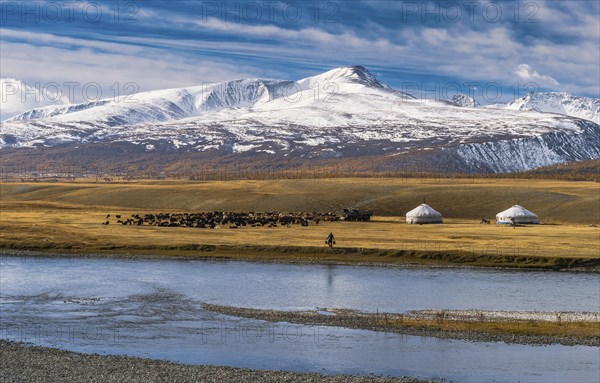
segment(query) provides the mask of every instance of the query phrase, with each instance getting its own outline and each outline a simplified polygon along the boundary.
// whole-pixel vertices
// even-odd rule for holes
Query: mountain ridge
[[[296,81],[265,79],[242,79],[196,86],[144,92],[114,100],[101,100],[94,103],[39,108],[31,110],[2,123],[0,148],[6,149],[63,147],[101,144],[110,148],[123,143],[140,147],[142,152],[190,151],[203,153],[202,158],[233,156],[243,157],[265,155],[309,161],[319,159],[377,156],[389,157],[392,164],[399,158],[411,158],[426,162],[441,158],[466,171],[501,172],[518,171],[570,161],[600,158],[600,127],[593,122],[567,116],[505,107],[478,107],[472,99],[465,96],[450,102],[417,99],[381,83],[363,66],[350,66],[338,68]]]
[[[492,105],[489,107],[502,108],[511,110],[532,111],[543,113],[552,113],[565,115],[590,120],[600,125],[600,99],[591,98],[591,97],[576,96],[563,92],[530,92],[525,96],[501,105]]]

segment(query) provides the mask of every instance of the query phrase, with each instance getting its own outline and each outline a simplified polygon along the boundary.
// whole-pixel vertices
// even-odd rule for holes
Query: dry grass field
[[[386,179],[367,178],[357,179],[200,182],[88,183],[0,183],[0,248],[86,253],[118,253],[196,257],[220,257],[306,261],[461,264],[468,265],[566,268],[573,266],[598,265],[600,260],[600,184],[592,182],[500,180]],[[124,226],[119,224],[101,225],[107,213],[128,216],[135,213],[213,211],[341,211],[345,206],[373,210],[376,215],[372,222],[326,222],[319,225],[270,228],[210,229],[138,226]],[[504,226],[478,224],[482,216],[493,220],[496,213],[518,202],[540,215],[541,225],[512,228]],[[444,225],[405,225],[402,216],[423,200],[444,214]],[[331,250],[325,247],[324,238],[330,230],[336,235],[337,247]]]

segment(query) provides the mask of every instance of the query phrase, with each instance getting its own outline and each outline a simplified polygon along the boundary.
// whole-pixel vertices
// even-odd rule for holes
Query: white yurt
[[[411,224],[423,224],[438,223],[442,223],[442,214],[437,211],[428,205],[424,203],[406,213],[406,223]]]
[[[516,224],[539,224],[539,219],[537,215],[523,207],[517,204],[506,210],[501,212],[496,215],[496,220],[498,224],[510,224],[512,219]]]

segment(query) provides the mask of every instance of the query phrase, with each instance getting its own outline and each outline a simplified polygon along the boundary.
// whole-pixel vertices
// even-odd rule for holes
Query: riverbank
[[[94,354],[85,354],[44,347],[37,347],[0,340],[0,374],[2,382],[8,383],[27,382],[31,383],[44,382],[125,382],[134,383],[171,382],[226,382],[235,383],[239,382],[272,383],[286,382],[293,383],[315,382],[336,383],[431,383],[434,381],[424,381],[411,378],[393,378],[369,376],[365,377],[342,375],[329,376],[315,373],[295,373],[291,372],[255,370],[216,366],[185,365],[150,359],[120,356],[105,356]]]
[[[423,252],[385,251],[374,249],[357,249],[339,248],[327,249],[322,253],[311,252],[299,247],[290,247],[207,245],[191,245],[192,251],[188,247],[176,249],[134,249],[88,250],[54,249],[32,250],[0,249],[0,257],[36,258],[41,257],[72,258],[114,258],[143,260],[148,259],[166,259],[186,261],[236,261],[281,264],[292,264],[384,267],[458,269],[487,269],[533,271],[562,271],[592,273],[600,273],[600,259],[557,258],[529,259],[519,258],[475,257],[467,255]]]
[[[600,346],[600,322],[598,313],[548,313],[451,310],[427,310],[412,312],[406,314],[388,313],[369,313],[352,310],[332,309],[313,311],[283,311],[255,309],[209,304],[204,303],[204,309],[226,315],[276,322],[286,322],[307,325],[332,326],[387,332],[392,332],[409,335],[433,337],[447,339],[456,339],[483,342],[498,342],[539,345],[559,344],[568,345]]]

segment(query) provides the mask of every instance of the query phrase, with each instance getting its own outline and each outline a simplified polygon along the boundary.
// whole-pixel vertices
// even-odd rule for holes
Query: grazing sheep
[[[214,212],[192,213],[167,213],[165,212],[153,214],[133,214],[125,221],[121,220],[121,215],[114,215],[118,219],[117,223],[121,223],[124,225],[134,225],[141,226],[145,225],[154,226],[182,227],[191,228],[205,228],[209,227],[215,229],[226,225],[233,229],[247,226],[254,227],[266,227],[275,228],[281,226],[291,227],[293,225],[309,226],[311,223],[330,222],[340,221],[342,219],[335,214],[330,212],[325,213],[313,212],[293,212],[289,213],[277,212],[226,212],[212,211]]]

